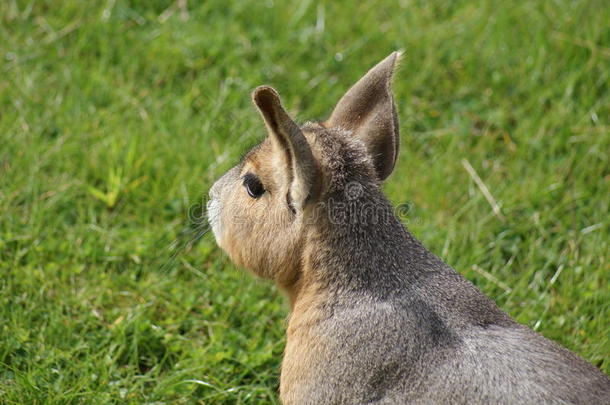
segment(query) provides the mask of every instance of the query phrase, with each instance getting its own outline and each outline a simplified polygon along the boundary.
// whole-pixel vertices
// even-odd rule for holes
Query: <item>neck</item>
[[[306,309],[313,297],[325,292],[329,297],[335,296],[337,292],[364,291],[378,296],[401,290],[414,283],[429,265],[422,266],[421,262],[430,263],[440,260],[424,248],[407,230],[395,215],[393,207],[378,190],[368,190],[365,203],[345,201],[327,207],[329,214],[320,218],[307,235],[300,267],[294,280],[280,286],[288,295],[292,310],[296,311],[302,304]],[[332,209],[339,210],[333,214]]]

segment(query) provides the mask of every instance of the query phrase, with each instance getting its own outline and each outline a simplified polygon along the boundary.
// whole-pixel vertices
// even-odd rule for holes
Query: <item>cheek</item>
[[[274,248],[274,235],[269,228],[269,208],[264,201],[254,201],[247,197],[228,202],[223,206],[222,219],[222,242],[218,244],[225,250],[237,265],[253,271],[259,275],[263,276],[263,269],[269,266],[269,250]]]
[[[251,249],[252,243],[252,238],[256,233],[256,225],[258,222],[256,218],[257,210],[252,210],[250,197],[244,196],[245,192],[240,187],[236,190],[227,190],[222,194],[221,198],[212,198],[207,205],[208,219],[215,237],[217,244],[231,256],[236,258],[244,256],[244,251]]]
[[[224,194],[222,200],[212,199],[208,204],[208,217],[218,244],[238,266],[246,268],[264,278],[274,278],[286,268],[290,268],[291,262],[295,258],[296,236],[292,228],[291,213],[287,210],[274,210],[278,201],[264,199],[260,200],[254,200],[246,195],[242,188],[237,191]]]

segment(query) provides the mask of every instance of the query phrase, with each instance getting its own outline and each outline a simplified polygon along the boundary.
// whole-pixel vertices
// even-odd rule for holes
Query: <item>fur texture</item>
[[[399,55],[395,52],[366,74],[341,100],[328,121],[297,126],[283,109],[276,92],[266,87],[255,90],[254,97],[270,136],[247,155],[243,162],[224,175],[212,188],[209,213],[217,241],[235,262],[262,277],[274,280],[288,295],[292,309],[287,332],[288,339],[281,371],[280,398],[286,404],[610,404],[610,378],[581,358],[511,319],[480,291],[416,240],[395,216],[379,185],[395,166],[398,147],[398,122],[389,84]],[[265,191],[253,197],[248,181],[254,175]]]

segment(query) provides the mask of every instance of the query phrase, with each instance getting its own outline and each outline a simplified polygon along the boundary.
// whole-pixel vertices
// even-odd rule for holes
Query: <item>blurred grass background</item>
[[[402,132],[400,162],[385,188],[393,202],[413,202],[405,223],[426,245],[474,282],[512,316],[571,349],[608,373],[610,369],[609,211],[610,195],[610,8],[605,0],[507,2],[465,0],[336,2],[219,1],[1,1],[0,6],[0,397],[3,404],[134,403],[275,403],[287,308],[275,288],[235,269],[207,235],[195,246],[186,245],[189,207],[201,200],[213,180],[238,161],[239,156],[265,135],[248,93],[263,82],[275,86],[299,120],[325,118],[343,92],[375,63],[397,48],[406,51],[394,85]],[[475,171],[501,208],[496,215],[474,180]]]

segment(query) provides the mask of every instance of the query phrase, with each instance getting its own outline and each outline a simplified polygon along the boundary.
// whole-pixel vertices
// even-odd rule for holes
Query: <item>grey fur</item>
[[[368,73],[341,101],[334,114],[337,122],[311,123],[303,126],[297,144],[302,156],[310,156],[306,149],[310,146],[319,176],[316,194],[299,210],[289,213],[285,200],[276,195],[291,188],[280,180],[274,191],[256,201],[244,200],[238,165],[218,181],[213,190],[214,204],[239,213],[278,211],[279,225],[258,235],[245,247],[239,239],[251,236],[251,232],[235,237],[241,227],[215,232],[218,240],[220,233],[230,254],[262,276],[271,278],[288,291],[299,291],[292,300],[296,315],[290,320],[287,349],[282,371],[281,399],[288,404],[610,404],[610,378],[573,353],[514,321],[473,285],[421,244],[400,222],[381,190],[381,181],[394,166],[398,144],[398,124],[388,84],[397,58],[394,54]],[[273,148],[258,148],[249,155],[260,162],[270,158],[260,155]],[[371,110],[359,115],[349,122],[349,112]],[[266,234],[276,232],[279,238],[269,243]],[[263,113],[274,110],[258,102]],[[268,168],[262,171],[269,177],[277,171]],[[338,217],[332,215],[333,207],[341,207]],[[365,100],[357,100],[362,94],[375,96]],[[374,90],[365,88],[370,81]],[[275,97],[275,92],[263,90]]]
[[[325,196],[334,203],[354,203],[343,186],[356,182],[362,186],[362,193],[354,207],[340,222],[329,220],[318,223],[321,238],[315,241],[320,253],[314,267],[321,270],[317,277],[331,293],[330,298],[320,304],[318,310],[326,314],[326,318],[314,327],[313,333],[332,345],[327,350],[334,355],[321,360],[315,380],[303,382],[305,404],[610,404],[610,378],[576,355],[513,320],[473,285],[416,240],[394,215],[392,207],[383,195],[377,182],[367,178],[369,168],[354,156],[360,152],[335,131],[318,128],[316,141],[324,143],[326,165],[335,168],[330,182],[334,191]],[[374,213],[360,208],[368,203],[378,208]]]

